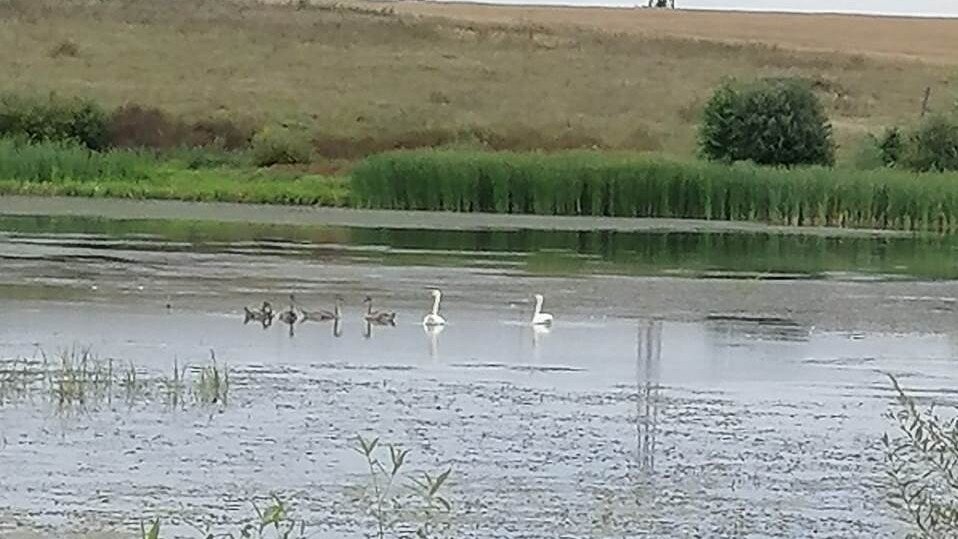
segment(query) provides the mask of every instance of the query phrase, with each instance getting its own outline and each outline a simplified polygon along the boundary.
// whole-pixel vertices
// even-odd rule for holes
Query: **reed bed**
[[[117,150],[102,152],[96,152],[76,144],[53,142],[28,143],[14,139],[0,139],[0,179],[28,182],[57,183],[67,181],[84,182],[103,179],[118,180],[139,180],[147,178],[151,169],[156,167],[155,159],[147,154],[128,150]]]
[[[918,174],[893,170],[861,171],[817,167],[785,169],[672,160],[638,155],[585,152],[546,154],[499,153],[449,150],[392,152],[367,158],[352,173],[353,204],[360,207],[388,209],[631,217],[681,218],[746,221],[797,226],[827,226],[951,232],[958,229],[958,174]]]

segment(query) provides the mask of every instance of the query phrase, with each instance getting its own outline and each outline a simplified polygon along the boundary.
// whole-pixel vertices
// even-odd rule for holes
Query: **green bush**
[[[17,94],[0,95],[0,137],[22,137],[32,142],[75,142],[94,150],[104,149],[107,145],[107,114],[99,105],[89,100],[78,98],[64,98],[51,94],[45,97],[29,96]]]
[[[885,130],[883,134],[877,141],[877,146],[879,150],[882,163],[886,166],[893,167],[897,165],[901,159],[905,146],[905,138],[901,130],[896,127],[892,127]]]
[[[931,171],[951,171],[958,170],[958,120],[938,115],[927,118],[909,137],[900,158],[903,165],[912,170],[924,172]]]
[[[361,163],[352,171],[351,190],[356,206],[387,209],[637,217],[687,218],[715,220],[755,221],[796,226],[832,226],[913,230],[958,231],[958,174],[918,174],[893,170],[859,171],[814,167],[779,169],[741,163],[733,165],[702,162],[680,162],[638,155],[579,152],[552,154],[489,153],[468,151],[404,151],[372,156]]]
[[[267,127],[256,133],[252,140],[252,154],[254,163],[258,166],[269,166],[281,164],[303,164],[311,161],[311,150],[309,137],[304,133],[283,127]]]
[[[809,86],[801,81],[785,79],[766,79],[746,84],[730,81],[719,87],[704,108],[699,134],[700,152],[706,159],[726,162],[751,161],[758,164],[791,166],[800,165],[833,165],[835,146],[831,134],[831,127],[823,107]]]

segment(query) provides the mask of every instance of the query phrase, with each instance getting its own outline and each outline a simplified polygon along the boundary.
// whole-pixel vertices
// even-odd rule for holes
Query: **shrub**
[[[901,156],[902,163],[907,167],[916,171],[947,171],[958,170],[958,121],[942,116],[935,115],[928,118],[909,136],[904,151]]]
[[[60,42],[50,50],[50,57],[55,58],[66,57],[75,58],[80,55],[80,49],[77,43],[68,39]]]
[[[901,130],[896,127],[892,127],[885,130],[883,134],[877,141],[877,146],[879,150],[881,160],[885,166],[893,167],[900,161],[904,148],[905,140]]]
[[[146,148],[164,150],[176,148],[212,148],[224,150],[235,150],[248,147],[251,137],[251,130],[228,119],[207,119],[189,123],[179,118],[173,117],[161,109],[133,104],[126,104],[114,110],[108,121],[108,139],[111,146],[123,148]]]
[[[309,138],[303,133],[284,127],[268,127],[257,132],[252,141],[252,151],[254,163],[259,166],[269,166],[281,164],[304,164],[310,162],[311,152]]]
[[[958,537],[958,420],[953,409],[944,417],[935,408],[919,409],[913,397],[906,394],[896,378],[890,377],[897,396],[897,409],[890,414],[897,426],[897,435],[890,436],[886,433],[881,440],[885,456],[885,482],[888,489],[888,502],[898,517],[912,530],[905,536],[925,539]]]
[[[718,88],[705,107],[699,134],[700,151],[707,159],[727,162],[752,161],[758,164],[791,166],[800,165],[832,165],[834,161],[834,144],[831,134],[831,127],[823,107],[807,83],[788,79],[767,79],[747,84],[728,81]]]
[[[128,104],[115,109],[109,117],[108,126],[108,139],[111,146],[123,148],[138,148],[167,149],[179,146],[184,136],[185,126],[171,118],[162,110],[152,107],[145,107],[134,104]]]
[[[101,107],[92,101],[79,98],[62,98],[52,94],[44,98],[14,94],[6,94],[0,97],[0,137],[23,137],[34,142],[48,141],[69,142],[76,142],[96,151],[107,146],[107,114]]]

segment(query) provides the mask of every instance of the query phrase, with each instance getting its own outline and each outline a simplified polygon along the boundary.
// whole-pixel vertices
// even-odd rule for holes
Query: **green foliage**
[[[904,152],[901,158],[904,165],[912,170],[925,172],[930,171],[958,171],[958,120],[944,116],[936,115],[928,118],[910,135]]]
[[[141,539],[160,539],[160,522],[158,518],[153,520],[151,525],[148,530],[142,520],[140,523],[140,531]]]
[[[705,107],[699,133],[700,152],[707,159],[726,162],[751,161],[759,164],[792,166],[805,164],[830,165],[834,164],[834,145],[831,134],[831,127],[822,105],[808,85],[800,81],[784,79],[766,79],[747,84],[730,81],[719,87]]]
[[[22,140],[0,139],[0,180],[15,180],[27,182],[46,182],[59,183],[67,181],[87,182],[100,179],[135,181],[145,179],[150,168],[156,165],[154,158],[146,154],[129,151],[118,151],[96,152],[75,143],[67,142],[52,142],[26,143]]]
[[[268,127],[261,130],[254,135],[252,142],[252,151],[254,163],[259,166],[269,166],[283,164],[302,164],[310,162],[311,156],[311,150],[309,138],[306,134],[286,127]]]
[[[885,130],[883,134],[877,141],[877,148],[879,149],[882,162],[885,166],[892,167],[898,164],[902,157],[905,146],[906,140],[904,135],[900,129],[896,127],[892,127]]]
[[[386,446],[388,460],[383,458],[379,438],[367,439],[358,434],[354,450],[365,459],[368,469],[368,479],[357,499],[364,513],[372,517],[375,525],[375,533],[371,536],[382,539],[393,533],[398,537],[417,537],[423,539],[440,536],[449,531],[452,506],[443,494],[443,488],[451,474],[451,468],[436,475],[424,473],[417,477],[405,474],[406,463],[410,451],[391,444]],[[407,484],[404,490],[399,487],[404,479]]]
[[[94,150],[104,149],[107,145],[107,115],[103,108],[93,101],[79,98],[65,98],[52,94],[45,97],[27,96],[16,94],[5,94],[0,97],[0,137],[22,137],[32,142],[42,142],[46,141],[78,143]]]
[[[683,218],[748,221],[800,226],[828,226],[947,231],[958,230],[958,174],[917,174],[893,170],[849,171],[819,167],[780,169],[743,164],[729,165],[701,162],[679,162],[646,156],[577,152],[546,155],[457,151],[414,151],[389,153],[367,158],[352,173],[353,204],[369,208],[564,215]]]
[[[886,432],[881,441],[885,456],[888,501],[901,520],[912,529],[907,537],[929,539],[958,536],[958,417],[943,418],[933,409],[919,410],[914,400],[906,394],[897,380],[890,376],[898,401],[898,409],[890,414],[897,427],[897,435],[889,436]]]
[[[200,369],[199,378],[195,381],[193,390],[194,398],[200,403],[206,405],[218,405],[227,406],[228,400],[230,385],[229,370],[228,365],[218,366],[215,356],[215,352],[211,351],[211,364]]]

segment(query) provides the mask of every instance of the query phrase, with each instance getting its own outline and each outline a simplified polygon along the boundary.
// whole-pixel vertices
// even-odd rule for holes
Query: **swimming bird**
[[[367,306],[367,312],[363,315],[363,319],[370,324],[379,325],[386,325],[395,326],[396,313],[387,311],[373,311],[373,299],[368,295],[364,300],[364,302]]]
[[[294,303],[295,305],[295,299],[293,295],[294,294],[290,294],[290,305],[288,309],[280,313],[279,318],[281,322],[291,325],[297,321],[299,317],[295,310]]]
[[[341,319],[341,309],[343,301],[342,297],[337,296],[335,300],[334,311],[322,310],[310,311],[300,308],[301,322],[312,321],[322,322]]]
[[[271,305],[268,301],[264,301],[260,308],[244,306],[244,324],[253,321],[260,322],[266,325],[270,324],[272,322],[274,315]]]
[[[446,321],[439,313],[440,304],[442,295],[440,290],[435,289],[431,292],[434,300],[431,312],[424,317],[423,321],[423,325],[428,327],[433,326],[445,326]]]
[[[533,326],[547,326],[552,324],[554,319],[552,314],[542,312],[542,308],[544,300],[543,294],[535,294],[535,298],[536,304],[534,313],[531,321]]]

